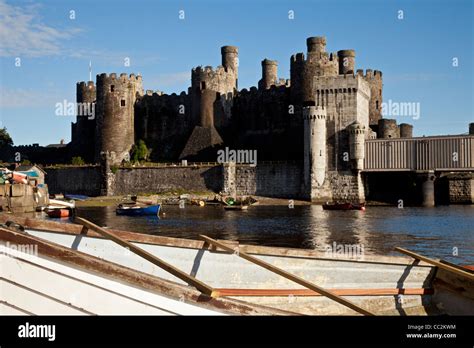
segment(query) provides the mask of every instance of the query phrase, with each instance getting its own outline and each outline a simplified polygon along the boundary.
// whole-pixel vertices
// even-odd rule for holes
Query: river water
[[[187,206],[183,209],[172,205],[163,207],[160,217],[132,217],[116,216],[114,207],[80,207],[77,214],[103,226],[148,234],[193,239],[198,239],[198,234],[205,234],[213,238],[239,241],[244,244],[316,249],[321,251],[336,250],[338,246],[352,245],[360,247],[364,254],[402,255],[392,250],[398,246],[434,258],[441,258],[457,264],[474,264],[474,205],[458,206],[443,206],[432,208],[424,208],[368,207],[366,211],[324,211],[321,206],[314,205],[296,206],[291,209],[286,206],[251,206],[248,211],[224,211],[221,206]]]

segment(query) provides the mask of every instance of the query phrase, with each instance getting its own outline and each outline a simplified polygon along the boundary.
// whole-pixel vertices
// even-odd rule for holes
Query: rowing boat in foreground
[[[155,296],[169,297],[191,292],[198,298],[206,299],[205,303],[217,312],[236,314],[287,314],[340,315],[374,314],[379,315],[412,315],[435,314],[474,315],[474,272],[446,262],[436,261],[399,249],[411,257],[367,256],[363,259],[328,258],[325,254],[310,250],[241,245],[236,242],[216,240],[203,236],[201,241],[155,236],[102,228],[79,218],[80,225],[0,215],[0,222],[14,220],[25,228],[27,235],[0,227],[0,243],[39,243],[45,258],[52,258],[60,264],[78,262],[70,267],[84,267],[83,257],[105,270],[101,276],[106,278],[112,276],[106,269],[114,269],[116,277],[129,279],[130,286],[142,286],[151,282],[167,285],[156,288],[160,293]],[[7,266],[3,270],[15,275],[16,282],[31,281],[26,274],[11,272]],[[30,287],[48,285],[53,288],[55,283],[46,281],[47,277],[41,277]],[[72,287],[73,296],[80,296],[79,290]],[[85,299],[82,295],[76,306],[80,307]],[[213,301],[221,301],[217,307],[212,308]],[[174,311],[171,304],[167,311]],[[120,307],[115,306],[116,311],[120,312]],[[138,279],[134,283],[134,273]],[[203,303],[193,303],[197,307]]]

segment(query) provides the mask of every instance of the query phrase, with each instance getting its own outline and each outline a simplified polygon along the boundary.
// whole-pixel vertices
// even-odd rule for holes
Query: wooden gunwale
[[[302,297],[315,296],[322,296],[322,295],[309,289],[254,289],[232,288],[214,288],[220,296],[235,296],[248,297],[273,296],[277,297],[282,296],[298,296]],[[408,295],[432,295],[435,291],[430,288],[395,288],[361,289],[357,288],[353,289],[347,288],[349,289],[325,289],[338,296],[385,296]]]

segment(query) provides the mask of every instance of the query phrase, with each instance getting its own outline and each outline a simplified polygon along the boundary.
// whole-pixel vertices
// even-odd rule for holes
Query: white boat
[[[322,253],[310,250],[241,245],[235,242],[206,240],[199,241],[140,234],[110,229],[95,232],[92,224],[85,227],[81,225],[14,217],[15,221],[24,227],[30,238],[60,246],[72,253],[79,251],[96,260],[100,259],[140,274],[175,286],[181,291],[209,292],[206,296],[213,300],[236,300],[241,305],[245,304],[247,310],[240,309],[232,313],[258,314],[264,312],[274,314],[347,315],[365,314],[386,315],[412,315],[439,314],[474,315],[474,273],[468,269],[405,252],[415,257],[367,256],[362,260],[335,258],[329,258]],[[0,216],[0,222],[11,220],[13,216]],[[124,243],[129,243],[129,249],[123,248]],[[153,263],[156,257],[161,262]],[[110,237],[104,239],[104,233]]]
[[[272,315],[288,314],[274,309],[251,305],[227,298],[204,298],[200,292],[192,288],[174,283],[67,248],[55,244],[21,232],[16,232],[0,227],[0,315],[216,315],[239,314]]]

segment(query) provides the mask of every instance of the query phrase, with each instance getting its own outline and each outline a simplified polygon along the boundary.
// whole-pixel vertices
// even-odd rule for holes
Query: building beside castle
[[[143,90],[142,77],[133,75],[99,74],[95,84],[91,81],[77,83],[77,103],[95,103],[96,117],[92,119],[78,115],[76,123],[72,123],[72,138],[70,149],[72,156],[80,156],[89,162],[107,161],[108,165],[117,165],[127,160],[132,146],[139,140],[143,140],[151,150],[151,158],[156,161],[169,161],[183,159],[194,161],[216,161],[218,149],[224,148],[257,150],[259,160],[294,160],[302,162],[301,195],[314,201],[337,199],[364,201],[364,187],[360,174],[364,157],[364,140],[370,138],[411,137],[412,127],[406,124],[397,126],[395,121],[382,119],[382,72],[375,70],[356,70],[356,53],[351,48],[328,53],[325,37],[309,37],[307,41],[307,54],[298,53],[290,57],[290,80],[278,77],[278,61],[266,59],[262,61],[262,75],[257,87],[239,90],[238,81],[238,47],[226,46],[221,48],[222,64],[216,68],[199,66],[191,70],[191,85],[185,93],[168,95],[159,91]]]

